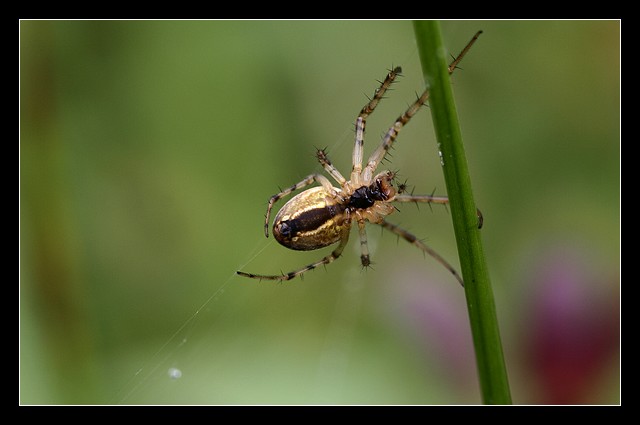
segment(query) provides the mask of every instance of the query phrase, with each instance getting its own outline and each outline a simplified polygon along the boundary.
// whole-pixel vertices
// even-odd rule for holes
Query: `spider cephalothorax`
[[[369,186],[362,186],[356,189],[350,196],[348,202],[348,207],[357,210],[366,209],[372,207],[376,201],[391,201],[395,197],[396,191],[393,185],[393,179],[396,173],[386,171],[377,175]]]
[[[390,71],[372,98],[362,109],[355,122],[356,137],[352,157],[352,168],[349,181],[334,167],[324,150],[317,150],[317,158],[324,169],[341,187],[334,187],[328,179],[320,174],[312,174],[296,184],[272,196],[269,200],[264,228],[267,238],[271,211],[275,202],[297,190],[316,182],[321,185],[304,191],[290,199],[277,213],[273,225],[273,233],[276,240],[285,247],[296,250],[313,250],[339,243],[333,251],[322,259],[297,270],[282,275],[260,275],[237,271],[240,275],[252,278],[275,280],[289,280],[321,265],[330,263],[341,255],[348,241],[351,227],[354,221],[358,227],[361,249],[361,264],[365,267],[370,265],[368,246],[365,226],[367,222],[379,225],[403,238],[434,258],[450,271],[462,285],[462,279],[455,269],[438,254],[410,233],[386,221],[385,217],[397,210],[392,202],[419,202],[447,204],[449,199],[443,196],[403,194],[406,184],[401,184],[397,190],[393,183],[395,172],[383,171],[374,175],[378,166],[392,146],[399,132],[409,121],[426,101],[429,95],[427,90],[399,117],[385,135],[381,144],[372,154],[363,169],[363,150],[366,119],[372,112],[401,71],[399,66]],[[449,73],[453,72],[461,59],[478,37],[478,33],[449,67]]]

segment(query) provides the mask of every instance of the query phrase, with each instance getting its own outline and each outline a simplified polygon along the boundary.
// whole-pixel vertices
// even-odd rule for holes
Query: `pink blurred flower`
[[[573,248],[556,249],[542,257],[531,257],[530,267],[525,267],[519,279],[528,283],[520,294],[515,286],[511,288],[510,305],[497,305],[499,316],[511,322],[501,324],[501,332],[514,403],[551,404],[601,404],[614,403],[614,382],[610,376],[619,366],[619,281],[617,277],[602,278],[595,265],[587,261]],[[465,399],[471,394],[477,395],[477,375],[473,347],[464,298],[458,287],[443,286],[440,280],[425,281],[424,274],[396,270],[394,276],[403,276],[392,286],[397,302],[393,314],[402,321],[401,325],[425,354],[425,364],[440,371],[449,383]]]
[[[539,404],[580,404],[603,403],[597,396],[598,388],[603,385],[603,373],[617,358],[619,351],[619,324],[618,285],[616,281],[603,282],[589,273],[590,265],[573,252],[566,250],[559,250],[536,266],[538,273],[534,277],[530,314],[522,333],[525,344],[525,365],[536,381],[539,391]]]

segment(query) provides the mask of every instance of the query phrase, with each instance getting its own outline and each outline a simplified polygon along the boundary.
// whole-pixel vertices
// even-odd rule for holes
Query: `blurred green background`
[[[340,260],[283,285],[235,277],[236,269],[267,275],[292,270],[324,256],[330,251],[294,252],[264,238],[262,224],[268,197],[320,168],[314,157],[315,147],[326,147],[335,165],[348,175],[355,117],[391,66],[402,65],[404,75],[368,121],[365,155],[424,86],[411,21],[24,21],[20,23],[20,399],[22,404],[479,404],[480,400],[464,295],[447,271],[412,246],[370,225],[368,234],[374,268],[361,271],[356,234]],[[483,238],[493,283],[514,403],[619,404],[620,140],[620,21],[444,21],[441,28],[449,50],[455,55],[479,28],[485,31],[452,79],[477,203],[484,214]],[[389,165],[419,193],[445,193],[429,111],[425,108],[401,133]],[[449,213],[442,207],[404,205],[389,220],[412,231],[454,264],[458,265]]]

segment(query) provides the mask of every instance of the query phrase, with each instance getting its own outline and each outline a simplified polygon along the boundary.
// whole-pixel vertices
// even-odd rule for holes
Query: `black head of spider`
[[[355,190],[348,200],[348,206],[352,208],[361,209],[366,209],[374,205],[375,201],[386,201],[395,196],[396,192],[395,188],[393,186],[393,180],[395,173],[389,171],[385,171],[375,176],[372,183],[368,186],[362,186]]]

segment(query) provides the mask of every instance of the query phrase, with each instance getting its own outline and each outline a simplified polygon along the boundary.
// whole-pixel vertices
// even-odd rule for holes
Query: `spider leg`
[[[261,275],[237,271],[237,274],[245,277],[262,280],[268,280],[287,281],[299,276],[308,271],[314,269],[319,266],[328,264],[339,258],[348,242],[350,230],[350,226],[345,226],[342,232],[338,247],[327,256],[318,261],[294,271],[280,275]]]
[[[386,91],[401,72],[401,67],[396,67],[390,71],[385,79],[381,84],[379,88],[375,91],[374,96],[362,109],[356,120],[355,126],[356,132],[355,143],[352,158],[352,165],[351,182],[356,188],[362,185],[361,176],[363,156],[364,136],[367,117],[373,112],[377,105],[383,97]]]
[[[367,236],[366,231],[366,222],[363,220],[358,222],[359,235],[360,239],[361,253],[361,263],[363,267],[367,267],[371,264],[370,261],[370,257],[369,253]]]
[[[335,191],[329,180],[321,174],[311,174],[301,181],[286,189],[272,196],[269,200],[267,210],[265,217],[265,222],[264,226],[265,236],[269,237],[268,231],[270,216],[273,205],[280,199],[303,187],[307,186],[313,183],[314,181],[319,183],[330,193],[334,193]]]
[[[408,242],[414,245],[424,252],[432,257],[453,274],[462,286],[464,286],[462,278],[453,266],[452,266],[434,250],[425,244],[414,235],[396,225],[395,225],[383,220],[380,224],[381,226],[406,240]]]
[[[443,196],[423,195],[405,195],[399,194],[401,195],[396,195],[393,201],[398,202],[418,202],[429,203],[444,204],[448,204],[449,202],[448,198]]]
[[[379,164],[387,154],[391,148],[400,131],[410,120],[417,112],[423,104],[427,101],[429,94],[427,89],[401,116],[397,118],[393,126],[389,128],[383,139],[382,144],[372,153],[362,174],[362,179],[366,185],[371,182],[374,172]]]
[[[449,73],[451,74],[456,69],[458,64],[470,49],[475,42],[483,31],[479,29],[476,33],[459,54],[450,64],[448,68]]]
[[[318,160],[328,174],[332,176],[340,185],[340,186],[344,188],[346,180],[330,161],[324,149],[318,149],[316,155]]]
[[[404,114],[399,117],[394,124],[385,135],[382,143],[370,157],[362,175],[362,179],[366,185],[370,183],[374,172],[379,164],[384,158],[392,146],[399,132],[409,121],[427,100],[429,96],[428,88],[407,110]],[[448,68],[449,75],[454,72],[458,64],[466,54],[482,32],[478,31],[457,57],[451,63]]]
[[[423,195],[396,195],[393,201],[400,202],[420,202],[429,203],[444,204],[448,204],[449,202],[448,198],[443,196]],[[483,216],[481,211],[477,208],[477,217],[478,219],[477,228],[481,229],[483,225]]]

